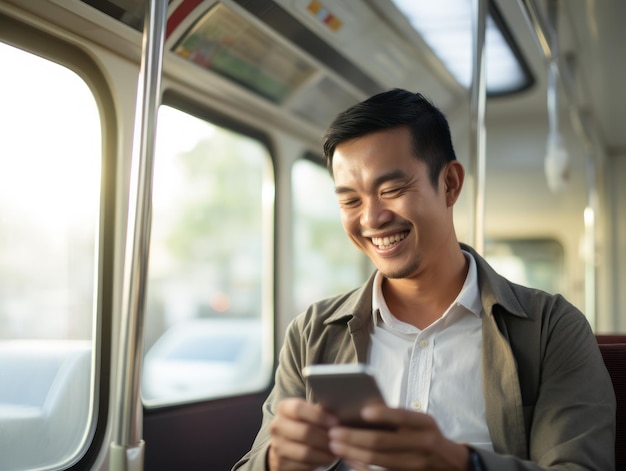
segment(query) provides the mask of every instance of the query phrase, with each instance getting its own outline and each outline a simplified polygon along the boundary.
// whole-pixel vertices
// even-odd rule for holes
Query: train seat
[[[91,362],[91,345],[89,341],[8,340],[0,343],[0,469],[30,469],[47,467],[52,463],[65,461],[77,452],[86,431],[90,412]]]
[[[616,439],[615,448],[616,470],[626,470],[626,335],[599,335],[596,336],[604,361],[612,380],[617,400],[616,423]]]

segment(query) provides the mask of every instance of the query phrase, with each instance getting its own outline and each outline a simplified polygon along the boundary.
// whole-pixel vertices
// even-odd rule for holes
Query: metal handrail
[[[469,169],[472,177],[473,207],[472,230],[470,231],[471,243],[479,254],[484,254],[484,230],[485,196],[486,150],[485,110],[486,102],[485,51],[486,22],[488,10],[487,0],[473,0],[473,58],[472,81],[470,93],[470,154]]]
[[[517,0],[529,26],[535,33],[536,40],[546,59],[550,68],[550,80],[556,81],[557,76],[564,85],[563,90],[570,108],[570,115],[574,129],[584,146],[587,182],[587,204],[583,215],[585,227],[586,252],[585,259],[585,314],[594,329],[596,321],[597,286],[596,281],[596,226],[597,222],[595,216],[599,210],[598,192],[596,178],[597,174],[596,163],[595,133],[584,112],[577,105],[574,82],[573,72],[570,65],[563,57],[559,57],[556,37],[552,42],[550,35],[555,34],[558,2],[554,0],[548,1],[548,20],[544,17],[535,0]],[[549,97],[548,105],[553,108],[553,119],[558,119],[557,101],[555,97]],[[556,83],[553,83],[554,93],[556,93]]]
[[[141,439],[140,418],[140,379],[143,355],[142,346],[146,284],[150,235],[153,169],[157,110],[160,103],[161,77],[168,0],[146,0],[146,12],[142,45],[142,57],[138,85],[129,195],[122,300],[122,315],[120,339],[120,354],[118,365],[121,380],[118,384],[116,402],[118,406],[116,427],[112,433],[110,470],[141,470],[143,466],[143,443]]]

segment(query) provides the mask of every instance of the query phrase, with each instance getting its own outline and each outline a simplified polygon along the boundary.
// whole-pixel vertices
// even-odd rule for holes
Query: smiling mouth
[[[408,235],[409,231],[403,232],[383,237],[372,237],[371,240],[374,245],[379,249],[386,250],[391,248],[404,239]]]

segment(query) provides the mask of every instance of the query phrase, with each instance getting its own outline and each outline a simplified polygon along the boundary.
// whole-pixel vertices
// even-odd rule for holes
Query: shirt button
[[[421,341],[420,339],[419,345],[421,348],[425,348],[429,345],[429,341],[426,339],[422,339]]]
[[[413,410],[417,411],[421,410],[421,402],[419,401],[416,401],[412,402],[411,406]]]

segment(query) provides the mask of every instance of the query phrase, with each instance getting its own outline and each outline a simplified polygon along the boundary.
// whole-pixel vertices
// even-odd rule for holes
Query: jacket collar
[[[500,275],[472,248],[461,242],[460,247],[471,254],[475,259],[477,266],[479,289],[484,312],[492,316],[494,305],[500,305],[507,312],[518,317],[527,318],[528,315],[523,308],[513,290],[510,282]],[[376,272],[375,271],[361,287],[348,294],[344,302],[325,320],[323,324],[329,324],[337,322],[347,322],[351,319],[355,319],[350,324],[352,330],[356,330],[369,323],[371,319],[373,284]]]
[[[493,306],[497,304],[503,307],[506,312],[519,317],[527,318],[528,316],[518,299],[512,288],[511,282],[499,274],[489,265],[487,261],[483,258],[472,248],[465,244],[461,243],[460,246],[474,257],[477,265],[479,290],[481,295],[481,301],[485,312],[491,315],[493,311]]]
[[[372,301],[373,285],[376,272],[375,270],[366,282],[359,288],[347,295],[347,299],[324,321],[324,324],[329,324],[340,321],[347,321],[354,317],[354,321],[350,323],[356,328],[361,327],[371,319],[372,309]]]

